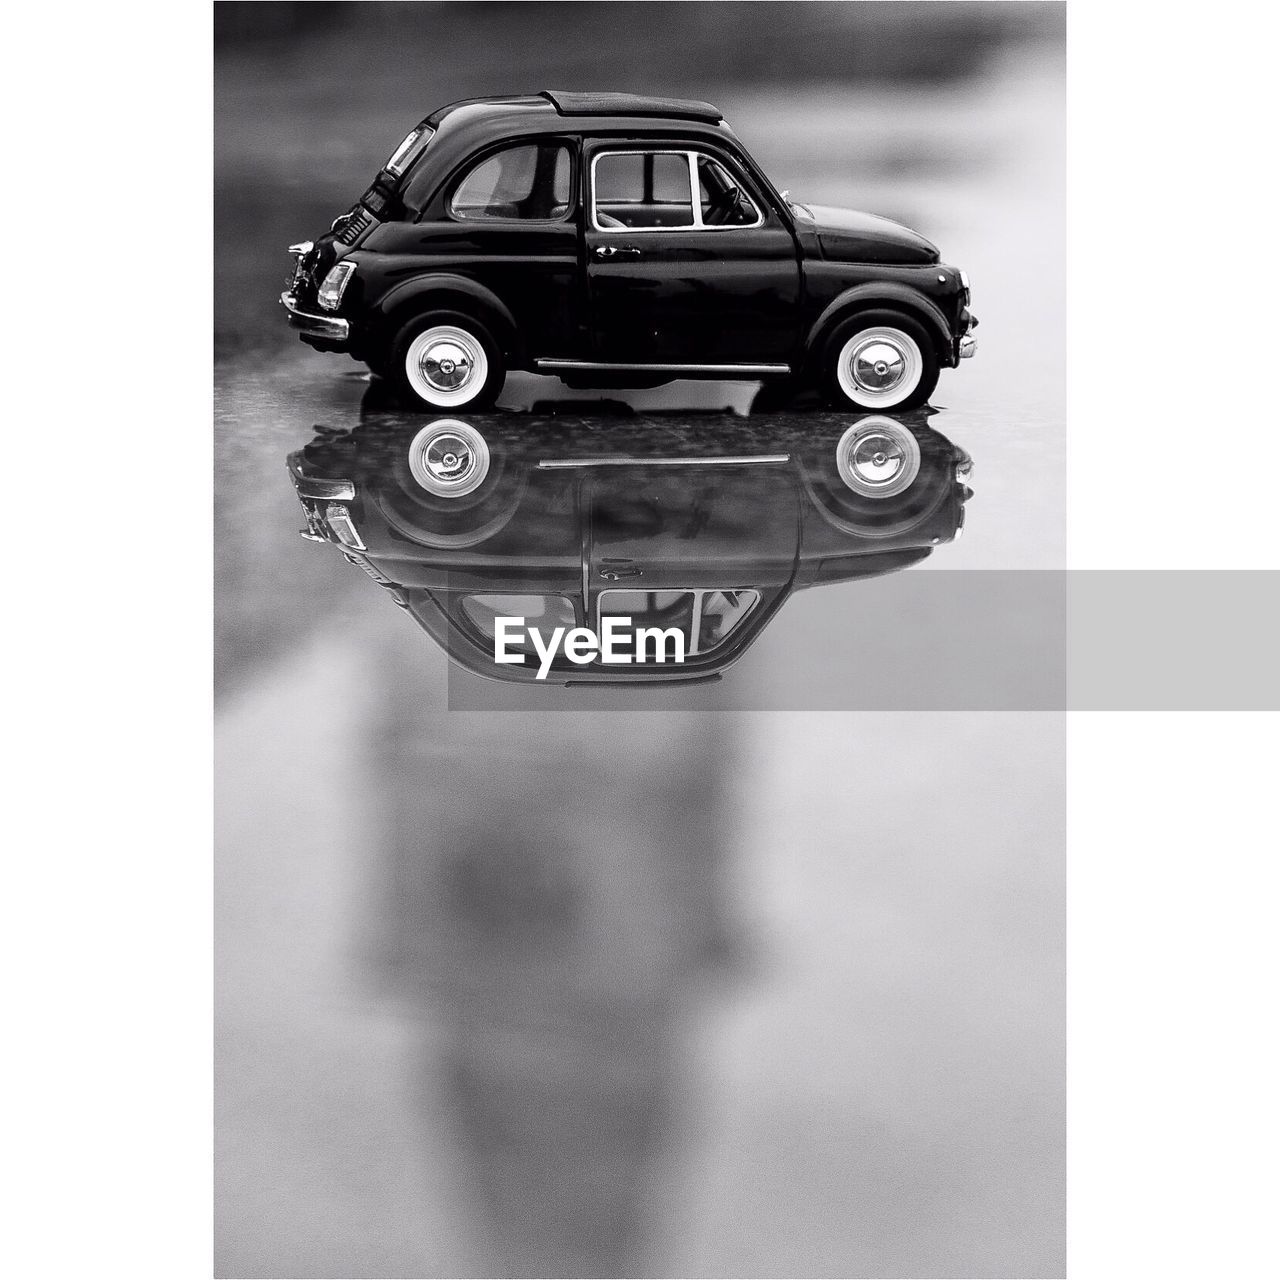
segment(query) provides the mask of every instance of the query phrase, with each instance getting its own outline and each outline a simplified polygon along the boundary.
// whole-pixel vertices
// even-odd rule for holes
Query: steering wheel
[[[716,226],[733,225],[746,221],[744,214],[743,194],[739,188],[733,186],[727,188],[716,196],[712,202],[704,221],[708,225]]]

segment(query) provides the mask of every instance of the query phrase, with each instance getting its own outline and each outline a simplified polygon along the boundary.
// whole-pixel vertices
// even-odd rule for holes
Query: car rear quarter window
[[[519,220],[561,220],[569,213],[571,185],[571,156],[568,146],[560,141],[510,146],[491,155],[472,166],[455,186],[448,205],[451,216],[466,220],[486,219]]]

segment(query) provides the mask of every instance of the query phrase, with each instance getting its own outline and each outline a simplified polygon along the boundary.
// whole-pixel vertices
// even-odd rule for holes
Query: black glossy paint
[[[576,625],[596,626],[600,592],[621,587],[656,591],[696,588],[759,592],[759,603],[721,647],[681,666],[580,667],[560,656],[547,683],[664,682],[714,677],[738,659],[793,591],[907,569],[956,536],[963,523],[968,455],[928,425],[925,412],[900,417],[921,445],[921,469],[912,487],[894,499],[863,498],[844,485],[835,466],[835,446],[859,415],[634,415],[606,420],[573,412],[471,415],[461,419],[483,434],[492,454],[491,472],[482,487],[462,498],[436,498],[415,482],[408,461],[411,443],[436,422],[380,405],[376,394],[360,428],[346,433],[324,432],[289,460],[296,476],[352,481],[356,495],[345,503],[367,549],[348,558],[361,565],[458,663],[479,674],[506,681],[533,682],[535,667],[495,665],[491,640],[470,624],[462,603],[469,594],[555,595],[572,602]],[[316,500],[301,499],[311,530],[337,544]],[[782,455],[776,462],[711,460]],[[589,465],[551,469],[544,464],[567,460]]]
[[[427,117],[436,134],[408,175],[379,174],[360,202],[369,223],[348,246],[331,233],[320,236],[295,286],[298,306],[315,311],[315,291],[334,262],[349,255],[359,266],[337,314],[351,322],[350,338],[343,342],[300,335],[319,350],[344,350],[376,366],[386,361],[394,336],[405,322],[427,310],[454,309],[482,320],[502,350],[509,369],[534,369],[539,357],[622,363],[780,363],[799,370],[819,351],[833,327],[858,310],[888,306],[917,318],[935,342],[940,364],[954,366],[967,317],[959,271],[939,264],[937,249],[916,232],[872,215],[821,207],[789,206],[723,121],[661,116],[656,102],[637,115],[561,115],[546,96],[528,95],[453,104]],[[607,233],[590,226],[590,156],[602,147],[658,143],[709,152],[736,173],[765,215],[759,228]],[[563,139],[574,154],[572,205],[562,221],[457,220],[447,208],[454,187],[471,165],[506,145],[534,139]],[[606,243],[639,251],[604,263],[593,252]]]

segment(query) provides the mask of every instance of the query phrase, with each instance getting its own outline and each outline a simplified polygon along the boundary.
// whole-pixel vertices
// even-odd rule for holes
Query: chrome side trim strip
[[[686,364],[664,363],[612,363],[553,358],[537,358],[534,363],[540,369],[556,370],[616,372],[665,372],[678,373],[685,372],[716,373],[728,375],[789,374],[791,370],[788,364]]]
[[[790,454],[769,455],[717,456],[688,458],[638,457],[628,456],[573,459],[554,459],[538,461],[538,469],[559,469],[641,465],[646,466],[693,466],[771,464],[783,464],[790,461]]]

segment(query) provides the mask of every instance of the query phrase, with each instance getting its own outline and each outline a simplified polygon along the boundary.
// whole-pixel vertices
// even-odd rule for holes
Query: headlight
[[[317,294],[317,301],[322,309],[335,311],[339,308],[343,294],[349,281],[356,269],[355,263],[345,260],[336,264],[327,274]]]

